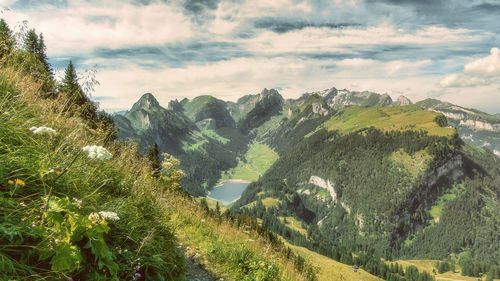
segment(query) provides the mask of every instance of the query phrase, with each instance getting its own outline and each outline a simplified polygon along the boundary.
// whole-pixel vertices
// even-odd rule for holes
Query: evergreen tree
[[[66,69],[64,78],[62,82],[62,90],[69,94],[73,102],[79,105],[83,105],[87,100],[87,99],[82,90],[78,82],[78,78],[73,64],[71,60],[70,60]]]
[[[36,47],[36,51],[35,54],[38,60],[42,62],[44,64],[46,71],[50,74],[52,74],[52,70],[48,61],[48,58],[46,54],[46,48],[43,34],[40,34]]]
[[[27,33],[24,42],[24,49],[29,52],[36,55],[38,48],[39,50],[38,41],[38,36],[35,31],[34,29],[30,29]]]
[[[66,69],[64,78],[60,89],[68,95],[70,101],[67,105],[66,110],[69,110],[73,105],[77,105],[77,108],[73,109],[78,111],[83,118],[93,121],[97,120],[97,108],[95,104],[91,101],[86,96],[78,82],[78,78],[73,64],[71,60],[70,60]]]
[[[147,156],[153,172],[152,171],[152,176],[156,178],[159,178],[160,176],[161,168],[159,156],[159,152],[158,147],[156,142],[150,149]]]
[[[0,19],[0,59],[4,55],[12,50],[14,45],[14,41],[12,37],[12,32],[7,24],[4,19]]]

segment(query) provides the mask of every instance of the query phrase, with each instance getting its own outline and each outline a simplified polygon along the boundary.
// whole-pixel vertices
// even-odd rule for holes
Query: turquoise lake
[[[220,201],[222,204],[227,205],[239,199],[242,193],[246,188],[250,182],[228,181],[219,186],[213,188],[208,197]]]

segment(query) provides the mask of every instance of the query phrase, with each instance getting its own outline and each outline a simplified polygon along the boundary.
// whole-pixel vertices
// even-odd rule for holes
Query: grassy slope
[[[298,231],[299,232],[306,237],[307,237],[307,231],[302,227],[302,223],[294,217],[286,217],[287,223],[286,221],[285,225],[292,230]],[[284,221],[284,217],[280,217],[282,216],[278,217],[283,224]]]
[[[422,110],[419,106],[401,106],[387,107],[365,108],[357,106],[348,106],[339,114],[334,115],[331,119],[324,123],[322,127],[332,130],[338,130],[342,133],[347,133],[372,126],[385,131],[402,130],[422,130],[427,131],[429,135],[446,136],[451,136],[456,131],[452,128],[444,127],[440,127],[434,122],[434,118],[439,114],[434,112]]]
[[[278,155],[271,149],[267,145],[255,142],[250,145],[249,149],[245,155],[246,163],[240,160],[237,166],[222,175],[220,182],[222,182],[233,179],[238,179],[250,181],[255,181],[278,159]]]
[[[322,281],[339,280],[343,280],[348,281],[352,280],[359,281],[357,280],[368,281],[378,281],[383,280],[368,273],[362,269],[358,269],[358,273],[354,272],[351,266],[341,263],[312,251],[308,250],[307,248],[295,246],[285,242],[291,249],[302,256],[314,266],[318,269],[318,280]]]
[[[31,76],[12,67],[3,66],[0,72],[0,102],[2,117],[0,124],[0,155],[2,162],[0,169],[0,214],[1,224],[19,225],[19,237],[30,239],[22,241],[8,241],[4,239],[17,239],[12,229],[0,231],[2,270],[1,274],[20,279],[24,276],[31,278],[62,278],[77,274],[69,259],[60,259],[65,267],[51,270],[51,263],[38,261],[38,251],[46,251],[48,242],[66,239],[64,233],[38,221],[44,197],[53,188],[53,198],[80,198],[83,206],[79,210],[75,203],[67,203],[84,220],[90,213],[102,210],[117,212],[120,220],[116,222],[109,222],[110,230],[99,243],[104,243],[100,250],[118,265],[120,278],[129,279],[135,273],[154,269],[169,280],[182,277],[183,263],[175,248],[176,239],[181,245],[198,251],[201,259],[207,261],[207,268],[228,280],[252,280],[275,272],[273,280],[301,280],[305,279],[294,268],[292,262],[275,252],[266,239],[260,237],[254,231],[242,229],[225,220],[217,220],[205,214],[196,202],[171,189],[167,179],[158,181],[151,178],[147,162],[138,155],[137,147],[115,142],[107,146],[114,158],[107,161],[90,160],[79,154],[83,145],[104,144],[105,131],[88,128],[85,121],[77,117],[67,117],[61,110],[67,100],[41,100],[36,96],[40,86]],[[32,135],[28,128],[42,125],[50,126],[58,132],[55,137]],[[43,172],[51,168],[62,170],[71,165],[70,169],[55,182],[53,173],[42,176]],[[91,256],[80,263],[80,269],[97,270]],[[22,178],[24,185],[14,189],[7,181]],[[75,244],[69,251],[90,251]],[[51,206],[48,210],[66,216],[68,212],[59,213]],[[14,242],[28,247],[11,247]],[[172,236],[171,229],[175,231],[176,238]],[[98,223],[106,226],[105,220]],[[138,256],[142,263],[137,265]],[[25,251],[33,246],[33,251]],[[21,257],[25,260],[15,260]]]
[[[405,268],[412,265],[416,267],[421,271],[425,271],[432,274],[435,268],[437,274],[435,276],[436,281],[442,280],[455,281],[477,281],[478,277],[461,276],[461,270],[459,265],[455,265],[456,267],[456,273],[450,271],[442,274],[437,273],[435,265],[437,261],[433,260],[398,260],[397,263],[402,265]],[[481,280],[485,280],[487,276],[483,276]],[[496,280],[500,280],[500,279],[493,279]]]

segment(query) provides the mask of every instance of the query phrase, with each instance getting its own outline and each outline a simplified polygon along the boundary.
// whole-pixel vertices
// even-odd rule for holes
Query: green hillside
[[[277,159],[278,155],[266,145],[258,142],[254,142],[249,146],[248,150],[243,159],[244,160],[240,159],[236,167],[224,172],[220,180],[222,182],[233,179],[237,179],[249,181],[255,181],[268,170]]]
[[[140,155],[137,144],[120,142],[115,139],[112,117],[99,112],[79,86],[76,74],[68,66],[70,79],[59,84],[54,81],[42,61],[33,53],[13,48],[2,50],[0,57],[0,219],[0,280],[183,280],[186,272],[184,255],[190,256],[214,276],[226,280],[316,280],[307,262],[297,263],[298,257],[295,253],[289,254],[277,238],[247,217],[234,218],[228,213],[223,215],[209,210],[181,191],[179,180],[186,174],[176,168],[179,161],[165,154],[160,175],[153,170],[152,163]]]
[[[330,130],[338,130],[342,133],[346,134],[363,128],[374,127],[383,131],[394,131],[423,130],[429,133],[429,135],[444,136],[452,136],[455,132],[454,128],[441,127],[435,122],[435,118],[440,114],[433,112],[424,110],[414,104],[409,106],[401,106],[383,107],[367,108],[356,106],[348,106],[335,115],[320,127]]]

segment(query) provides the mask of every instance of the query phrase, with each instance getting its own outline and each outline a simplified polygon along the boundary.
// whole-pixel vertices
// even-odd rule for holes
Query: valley
[[[198,196],[215,186],[213,198],[218,198],[233,216],[249,215],[257,218],[262,225],[282,236],[299,252],[314,251],[323,254],[325,258],[314,258],[314,265],[325,259],[353,264],[352,258],[362,252],[370,260],[401,258],[422,258],[447,259],[458,253],[493,265],[498,247],[486,254],[487,244],[470,243],[466,241],[479,241],[475,237],[495,235],[489,225],[495,225],[495,220],[480,214],[498,205],[498,197],[492,201],[480,199],[482,195],[497,192],[499,161],[493,151],[475,147],[464,133],[463,122],[456,123],[455,115],[449,115],[437,101],[432,101],[432,111],[428,100],[414,104],[403,96],[394,102],[387,96],[366,92],[353,92],[333,89],[305,94],[297,100],[284,100],[276,90],[264,89],[260,94],[244,96],[236,103],[226,102],[207,96],[181,101],[175,112],[182,119],[188,118],[198,129],[202,142],[188,150],[207,156],[193,156],[194,164],[199,157],[219,157],[210,148],[213,144],[230,153],[232,160],[223,168],[218,167],[216,180],[202,182],[203,190],[192,194]],[[226,201],[227,194],[219,195],[220,185],[231,185],[233,180],[252,182],[247,187],[232,191],[236,196]],[[483,126],[467,132],[479,139],[488,130],[488,138],[500,132],[492,127]],[[475,198],[475,207],[466,207],[467,216],[452,210],[467,198]],[[371,273],[388,280],[390,274],[367,268],[366,259],[354,262]],[[464,109],[469,113],[496,123],[498,117]],[[469,229],[465,220],[473,220],[482,227]],[[475,189],[479,179],[486,180],[481,190]],[[444,228],[456,230],[444,236],[440,234]],[[459,241],[464,235],[472,240]],[[182,160],[183,156],[167,149]],[[241,198],[233,203],[233,198],[238,198],[241,191]]]

